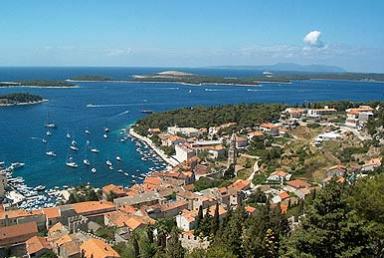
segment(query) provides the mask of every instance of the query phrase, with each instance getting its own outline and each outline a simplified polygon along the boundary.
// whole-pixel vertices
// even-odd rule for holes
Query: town
[[[168,169],[152,172],[141,182],[128,187],[120,185],[109,184],[99,189],[83,186],[69,191],[62,205],[32,210],[24,209],[8,203],[0,206],[0,257],[34,257],[154,257],[158,248],[167,253],[172,253],[169,249],[176,249],[184,256],[198,250],[208,249],[213,241],[211,235],[240,208],[249,217],[253,216],[265,207],[279,213],[279,218],[287,220],[287,231],[296,231],[305,216],[304,205],[332,181],[341,184],[350,184],[381,169],[383,148],[381,117],[383,108],[377,103],[353,103],[337,102],[332,103],[291,107],[283,105],[254,105],[240,107],[243,117],[217,118],[229,109],[236,110],[233,106],[196,109],[183,109],[179,125],[175,114],[157,113],[149,115],[127,130],[130,136],[148,146],[169,165]],[[0,174],[0,197],[4,198],[9,188],[5,169]],[[217,117],[208,121],[213,126],[196,126],[200,116],[208,118],[207,109]],[[247,112],[254,112],[256,117],[253,122]],[[187,124],[189,116],[194,117],[195,123]],[[209,220],[209,233],[205,232]]]

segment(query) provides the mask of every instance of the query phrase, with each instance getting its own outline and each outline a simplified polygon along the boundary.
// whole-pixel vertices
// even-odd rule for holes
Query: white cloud
[[[109,56],[121,56],[128,55],[132,53],[132,49],[130,48],[126,49],[106,49],[106,55]]]
[[[307,34],[306,35],[303,40],[305,44],[309,47],[312,47],[321,48],[325,46],[323,42],[322,42],[320,38],[321,36],[321,32],[316,30],[312,31]]]

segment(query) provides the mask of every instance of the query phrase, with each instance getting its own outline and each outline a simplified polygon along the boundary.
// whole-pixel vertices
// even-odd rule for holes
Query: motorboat
[[[47,151],[46,154],[47,156],[56,157],[57,156],[55,152],[53,151]]]
[[[42,185],[39,185],[35,187],[34,190],[37,191],[44,191],[46,187]]]
[[[52,129],[57,128],[56,124],[54,123],[46,123],[45,126],[47,128],[51,128]]]
[[[112,166],[112,162],[109,160],[107,160],[106,163],[107,166]]]
[[[118,161],[122,161],[122,158],[120,156],[116,156],[116,160]]]
[[[108,127],[105,127],[104,130],[104,132],[108,133],[110,130]]]
[[[99,153],[100,151],[99,150],[95,148],[91,148],[90,151],[94,153]]]
[[[90,161],[88,159],[84,159],[83,162],[84,165],[89,166],[90,166]]]
[[[79,149],[79,148],[73,145],[72,146],[71,144],[70,149],[74,151],[78,151]]]
[[[43,138],[42,141],[42,143],[47,143],[47,140]]]
[[[89,130],[85,130],[85,134],[90,134],[90,131]]]
[[[97,169],[96,171],[96,168],[92,168],[91,171],[92,173],[96,173]]]
[[[69,167],[73,168],[77,168],[78,167],[77,163],[76,163],[72,161],[68,161],[67,163],[66,161],[66,165]]]
[[[105,139],[109,137],[107,136],[109,135],[105,134],[103,136]]]
[[[46,133],[47,136],[51,136],[52,134],[52,132],[48,131]]]
[[[70,139],[71,137],[71,136],[68,132],[66,135],[66,138]]]

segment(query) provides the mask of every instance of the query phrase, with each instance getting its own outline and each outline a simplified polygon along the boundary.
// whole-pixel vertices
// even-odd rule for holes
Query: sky
[[[261,65],[279,63],[317,64],[336,65],[353,72],[384,72],[384,0],[351,0],[345,1],[323,0],[312,1],[302,0],[131,0],[35,0],[0,0],[0,66],[148,66],[189,67],[235,65]]]

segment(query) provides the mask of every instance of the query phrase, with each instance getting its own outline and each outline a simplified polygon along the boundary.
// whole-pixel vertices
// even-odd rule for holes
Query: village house
[[[375,158],[368,160],[361,168],[361,172],[371,172],[375,170],[376,169],[381,166],[381,158]]]
[[[278,136],[279,134],[279,126],[275,125],[271,123],[263,123],[260,125],[260,129],[264,132],[272,136]]]
[[[82,202],[71,204],[77,215],[82,215],[87,217],[91,216],[96,217],[94,216],[102,215],[105,213],[110,212],[116,210],[116,209],[115,205],[111,202],[105,201],[88,201],[86,202]]]
[[[351,108],[346,110],[346,118],[345,125],[350,127],[357,128],[362,128],[367,122],[369,118],[369,117],[373,116],[373,110],[374,109],[369,106],[360,106],[357,108]]]
[[[87,258],[120,258],[120,256],[110,245],[103,241],[99,239],[90,239],[82,243],[80,247],[82,256],[82,257]]]
[[[327,169],[327,177],[332,177],[336,176],[337,177],[344,176],[347,171],[347,168],[343,165],[336,165]]]
[[[258,130],[256,131],[252,131],[247,134],[248,140],[252,140],[255,136],[255,138],[261,137],[265,136],[264,135],[263,131]]]
[[[186,136],[187,137],[195,137],[199,136],[200,132],[198,129],[191,127],[183,127],[173,126],[167,128],[167,133],[172,135],[176,135],[181,134]]]
[[[276,172],[271,173],[267,179],[267,181],[272,182],[279,183],[283,183],[290,180],[292,175],[286,172],[280,170],[274,171]]]
[[[301,108],[287,108],[281,113],[288,115],[290,119],[296,119],[300,118],[305,114],[306,110],[307,109]]]
[[[337,112],[337,110],[333,108],[329,108],[328,106],[324,106],[324,108],[312,109],[308,109],[307,112],[307,116],[310,117],[314,118],[318,118],[322,116],[329,115],[333,114]]]
[[[248,141],[247,137],[237,136],[236,139],[236,148],[239,149],[243,149],[247,147],[248,145]]]
[[[176,216],[176,221],[178,228],[182,229],[184,231],[189,231],[195,228],[195,220],[198,214],[198,210],[190,210],[184,209],[180,214]],[[213,217],[215,213],[216,205],[212,205],[203,210],[203,214],[206,214],[207,211],[209,211],[209,214]],[[219,205],[219,219],[221,220],[227,215],[227,211],[223,206]]]
[[[121,186],[119,186],[112,184],[108,184],[102,188],[102,195],[104,200],[107,200],[111,198],[112,197],[116,198],[121,197],[127,196],[127,192],[126,189]]]
[[[188,160],[195,156],[196,156],[196,152],[189,144],[183,143],[184,144],[179,144],[175,145],[175,159],[180,162],[180,163]]]
[[[195,175],[195,180],[197,180],[201,177],[205,177],[206,176],[210,173],[210,170],[208,166],[209,165],[199,164],[197,165],[196,166],[193,171]]]
[[[148,131],[149,134],[152,135],[157,135],[161,133],[161,132],[160,128],[149,128]]]
[[[36,222],[28,222],[28,223],[9,225],[11,226],[1,226],[0,229],[0,248],[17,244],[20,244],[25,242],[32,237],[37,236],[38,232],[38,228]]]
[[[44,229],[46,226],[46,217],[42,210],[38,210],[28,211],[21,209],[16,209],[14,210],[0,211],[0,226],[9,226],[18,224],[22,224],[31,222],[35,222],[40,229]]]
[[[32,237],[26,241],[26,247],[27,253],[29,258],[35,257],[39,257],[52,249],[50,245],[45,237],[33,236],[35,237]]]
[[[46,228],[48,229],[53,225],[59,222],[61,217],[60,210],[58,207],[51,207],[49,208],[43,208],[42,211],[44,215],[45,213],[46,219]]]
[[[139,193],[135,195],[131,196],[116,198],[113,200],[114,204],[118,207],[120,207],[124,205],[129,205],[135,207],[139,207],[142,205],[151,205],[165,201],[165,198],[160,196],[160,194],[156,191],[146,191],[148,192]]]
[[[141,207],[141,211],[146,214],[150,217],[155,219],[160,218],[167,218],[175,216],[181,212],[183,210],[188,208],[188,202],[184,200],[178,200],[174,201],[170,201],[162,204],[156,204],[154,205]]]
[[[183,190],[185,191],[180,191],[176,192],[176,201],[183,200],[187,202],[187,209],[190,210],[194,209],[193,202],[199,198],[199,195],[191,191]]]
[[[115,212],[111,212],[104,215],[104,224],[111,227],[123,228],[125,227],[132,231],[138,228],[142,228],[147,225],[150,225],[155,223],[155,221],[147,216],[140,216],[132,214],[128,214],[121,211],[113,211]]]
[[[185,143],[186,141],[184,138],[180,137],[181,136],[166,134],[162,133],[158,135],[158,136],[161,142],[161,145],[164,146],[168,147],[172,147],[178,144]]]

